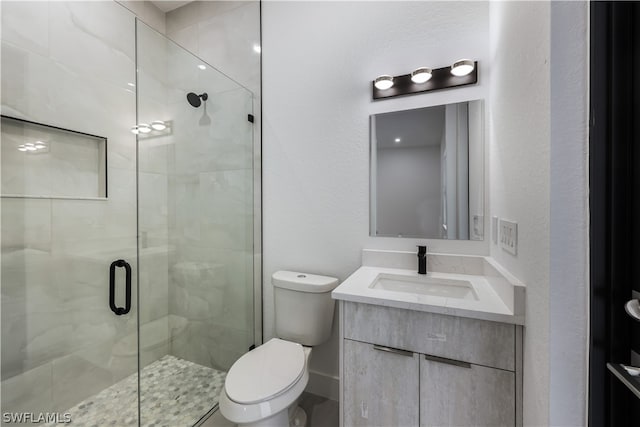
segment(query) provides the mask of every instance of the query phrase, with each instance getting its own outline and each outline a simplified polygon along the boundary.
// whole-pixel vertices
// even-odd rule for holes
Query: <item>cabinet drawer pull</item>
[[[460,367],[467,368],[471,369],[471,364],[466,362],[450,359],[436,356],[428,355],[425,354],[424,356],[426,360],[432,361],[434,362],[448,364]]]
[[[376,345],[372,345],[375,350],[387,352],[404,356],[413,357],[413,352],[389,347]]]

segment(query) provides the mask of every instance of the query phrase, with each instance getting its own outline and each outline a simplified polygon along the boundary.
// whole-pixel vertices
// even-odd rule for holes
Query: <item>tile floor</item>
[[[140,425],[146,427],[192,427],[216,403],[220,392],[224,384],[226,373],[168,355],[142,369],[140,385],[142,391],[140,401],[142,417]],[[137,413],[138,409],[137,403],[138,375],[134,374],[93,396],[86,399],[67,411],[71,414],[71,424],[57,424],[56,427],[72,425],[84,427],[98,427],[111,426],[122,427],[138,425]]]
[[[339,424],[339,407],[337,401],[332,400],[309,393],[303,393],[300,405],[307,414],[307,423],[306,427],[337,427]],[[227,420],[217,411],[207,420],[199,427],[234,427],[235,425]]]

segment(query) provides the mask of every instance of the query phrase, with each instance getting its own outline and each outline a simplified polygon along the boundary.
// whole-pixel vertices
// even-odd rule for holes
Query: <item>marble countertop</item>
[[[478,299],[462,299],[370,288],[380,273],[406,277],[410,280],[424,278],[414,270],[403,268],[394,268],[396,263],[384,265],[370,265],[365,254],[363,265],[350,276],[332,292],[332,298],[339,300],[370,304],[492,321],[522,325],[524,324],[524,285],[516,281],[505,272],[492,260],[480,256],[470,264],[467,256],[457,257],[468,259],[458,263],[453,255],[433,255],[432,265],[474,265],[470,268],[444,269],[449,271],[429,271],[426,277],[434,279],[464,280],[470,283]],[[380,258],[379,252],[375,257]]]

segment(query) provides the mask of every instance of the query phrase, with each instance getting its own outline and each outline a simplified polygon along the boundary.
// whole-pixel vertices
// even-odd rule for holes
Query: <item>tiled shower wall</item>
[[[213,127],[191,127],[189,136],[176,157],[175,196],[175,222],[172,219],[171,240],[177,249],[172,262],[169,311],[173,316],[189,318],[189,333],[172,343],[172,354],[202,364],[225,370],[254,343],[254,323],[260,315],[253,305],[260,304],[260,295],[255,294],[254,281],[261,282],[260,267],[254,268],[260,241],[260,214],[253,215],[260,210],[260,54],[256,49],[260,42],[260,5],[258,1],[236,2],[209,2],[195,1],[166,14],[166,35],[253,92],[252,100],[242,94],[243,90],[231,91],[218,90],[208,101]],[[181,99],[175,111],[191,116],[198,113],[189,108],[182,110]],[[245,112],[253,112],[255,120],[254,125],[248,125]]]
[[[226,369],[254,342],[254,222],[255,196],[254,151],[253,133],[258,126],[247,123],[248,111],[259,117],[252,95],[216,71],[207,68],[208,79],[198,80],[195,58],[140,24],[138,31],[140,71],[136,82],[134,15],[114,2],[2,2],[2,114],[107,137],[109,198],[100,200],[2,198],[2,412],[62,411],[134,372],[137,367],[136,294],[134,286],[132,313],[117,318],[108,308],[108,266],[114,259],[125,258],[139,274],[141,362],[143,366],[169,353],[203,365]],[[136,122],[136,89],[139,93],[140,121],[171,120],[171,135],[140,140],[138,161],[140,265],[136,266],[136,139],[129,130]],[[183,97],[186,91],[208,91],[207,114],[211,122],[203,121],[203,109],[192,109]],[[253,20],[253,33],[259,32],[259,21]],[[242,61],[256,54],[244,52]]]
[[[108,267],[113,260],[124,258],[136,269],[136,174],[135,137],[129,130],[136,120],[135,94],[130,83],[135,83],[135,48],[134,15],[113,2],[20,2],[2,1],[2,114],[106,137],[108,141],[108,199],[2,198],[2,284],[2,412],[20,412],[61,411],[136,371],[136,308],[135,293],[131,314],[116,317],[108,308]]]
[[[148,245],[163,245],[167,247],[168,283],[168,323],[161,326],[169,329],[168,351],[174,355],[205,366],[226,370],[253,342],[253,207],[252,202],[253,168],[253,125],[248,120],[248,114],[252,113],[252,97],[249,91],[144,25],[138,27],[139,93],[139,121],[170,120],[173,132],[166,136],[140,138],[140,169],[153,173],[153,180],[140,182],[140,231]],[[154,294],[155,284],[141,281],[141,307],[163,302],[164,294]],[[190,107],[185,97],[187,92],[208,93],[208,100],[199,108]],[[141,335],[141,348],[152,347],[155,334],[146,333],[142,324]],[[141,272],[147,270],[141,259]],[[166,349],[156,348],[158,354]]]
[[[210,126],[198,126],[203,110],[182,108],[183,98],[176,112],[176,120],[188,127],[189,136],[178,142],[180,149],[176,151],[176,169],[170,180],[172,202],[170,209],[171,225],[170,240],[177,250],[171,254],[170,264],[169,311],[171,315],[188,320],[188,328],[181,338],[173,341],[171,351],[174,355],[206,366],[227,370],[238,357],[245,353],[253,342],[253,222],[251,157],[252,153],[252,126],[247,120],[247,112],[250,111],[252,99],[244,89],[214,92],[210,86],[207,110],[212,122]]]

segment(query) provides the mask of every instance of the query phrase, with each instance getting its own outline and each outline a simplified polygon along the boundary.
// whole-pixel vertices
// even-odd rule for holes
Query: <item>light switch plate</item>
[[[500,244],[501,248],[510,253],[514,255],[518,254],[517,253],[517,222],[507,221],[509,220],[499,219],[500,227],[499,226],[500,233]]]
[[[491,230],[493,243],[497,245],[498,241],[498,217],[493,215],[491,225]]]

